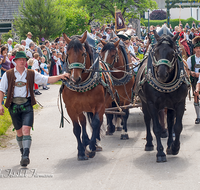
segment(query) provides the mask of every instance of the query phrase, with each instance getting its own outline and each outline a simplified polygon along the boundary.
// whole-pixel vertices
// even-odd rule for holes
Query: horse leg
[[[180,135],[182,131],[183,126],[182,125],[182,119],[184,112],[185,105],[185,101],[182,102],[178,104],[180,105],[177,106],[176,113],[176,122],[174,126],[175,137],[175,141],[172,142],[171,147],[171,151],[172,155],[177,155],[179,151],[180,147]]]
[[[79,121],[82,127],[82,143],[85,148],[90,142],[90,140],[87,133],[86,128],[86,119],[83,113],[79,115]]]
[[[123,125],[122,122],[123,124],[123,119],[122,121],[121,116],[116,115],[117,119],[116,124],[116,131],[122,131],[122,129],[121,125]]]
[[[150,115],[146,104],[144,103],[142,103],[142,110],[144,114],[144,119],[146,126],[146,140],[147,142],[145,146],[145,151],[152,151],[154,148],[153,142],[152,144],[153,139],[150,128],[151,115]]]
[[[158,110],[155,108],[153,103],[151,102],[148,103],[150,113],[151,113],[152,118],[153,122],[153,131],[156,137],[157,145],[157,151],[158,151],[156,156],[157,158],[157,162],[166,162],[167,160],[166,161],[166,156],[164,152],[163,151],[163,147],[161,141],[161,133],[162,131],[161,126],[158,119]]]
[[[168,134],[167,133],[167,129],[165,127],[165,120],[164,122],[165,114],[164,109],[163,109],[159,111],[159,118],[160,124],[162,128],[161,138],[167,138]]]
[[[78,120],[74,121],[73,119],[73,130],[74,134],[76,137],[78,145],[77,150],[78,148],[78,158],[76,158],[80,161],[81,160],[85,160],[89,159],[85,156],[85,149],[82,143],[80,138],[81,132],[81,128],[78,122]]]
[[[93,130],[92,132],[92,136],[90,142],[90,144],[86,147],[86,151],[85,152],[88,157],[93,158],[95,156],[96,146],[96,141],[97,137],[99,137],[100,127],[102,123],[103,119],[103,113],[100,118],[98,111],[94,116],[93,116],[91,125]]]
[[[129,139],[129,137],[127,131],[127,120],[129,116],[129,109],[124,109],[123,112],[124,110],[125,114],[123,117],[123,128],[121,136],[121,139],[124,140]]]
[[[167,147],[167,151],[166,151],[168,155],[169,155],[173,154],[171,152],[171,145],[173,141],[173,134],[174,118],[174,110],[172,110],[168,109],[167,112],[167,116],[168,132],[168,136]]]
[[[113,134],[115,131],[115,127],[112,122],[113,118],[113,114],[106,114],[107,122],[107,128],[106,135],[113,135]]]

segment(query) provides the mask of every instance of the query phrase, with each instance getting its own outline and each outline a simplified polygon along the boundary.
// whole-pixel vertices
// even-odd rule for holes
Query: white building
[[[194,2],[196,3],[192,2],[191,4],[188,0],[188,3],[186,3],[183,5],[199,5],[199,6],[199,7],[187,8],[181,8],[181,11],[180,8],[174,8],[170,9],[170,19],[175,19],[179,18],[179,14],[181,19],[186,19],[192,17],[197,20],[200,20],[200,10],[199,10],[200,4],[200,3]],[[165,11],[167,11],[165,7],[165,0],[154,0],[157,2],[159,9],[161,9]],[[148,16],[148,13],[145,13],[145,17],[147,20]],[[176,5],[182,5],[184,4],[182,3],[180,3],[178,4]],[[150,12],[151,14],[151,11]]]

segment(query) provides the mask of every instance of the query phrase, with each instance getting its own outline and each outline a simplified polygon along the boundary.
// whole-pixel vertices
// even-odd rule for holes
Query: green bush
[[[192,26],[193,21],[195,21],[196,25],[197,26],[200,21],[195,20],[195,19],[191,17],[187,19],[181,19],[181,24],[182,22],[183,27],[185,27],[185,24],[188,23],[191,28]],[[163,22],[167,22],[167,19],[163,20],[150,20],[149,23],[150,21],[150,25],[156,26],[159,25],[161,26],[165,23]],[[179,19],[170,19],[170,23],[173,29],[174,29],[174,27],[179,25]],[[148,20],[143,20],[144,27],[145,26],[147,26],[148,28]]]

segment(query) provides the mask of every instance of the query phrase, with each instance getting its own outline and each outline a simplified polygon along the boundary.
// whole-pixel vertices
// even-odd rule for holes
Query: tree
[[[102,0],[92,0],[94,1],[88,0],[80,0],[80,6],[85,6],[91,18],[91,20],[97,19],[101,20],[106,17],[111,17],[115,18],[115,9],[114,7],[116,3],[117,9],[121,10],[123,17],[128,19],[133,18],[138,18],[140,14],[143,14],[143,12],[149,10],[147,9],[151,9],[152,10],[157,9],[157,3],[153,0],[123,0],[125,1],[118,0],[114,1]]]
[[[65,15],[66,21],[65,19],[64,29],[63,31],[69,36],[74,35],[78,35],[83,34],[87,29],[88,31],[90,27],[88,24],[90,19],[89,15],[83,7],[77,7],[78,3],[78,0],[57,0],[56,3],[56,7],[64,13]]]
[[[166,12],[163,10],[154,10],[150,15],[150,19],[153,20],[163,20],[167,18],[166,16]]]
[[[65,17],[63,13],[58,9],[55,9],[55,1],[53,0],[20,0],[19,13],[19,15],[15,14],[14,27],[16,30],[17,34],[21,37],[25,37],[29,31],[33,34],[33,38],[34,42],[38,38],[40,42],[42,38],[47,39],[51,37],[53,38],[61,34],[64,28],[65,22]]]
[[[170,9],[173,8],[179,8],[181,5],[181,8],[194,7],[199,7],[199,5],[194,3],[200,2],[200,0],[165,0],[166,5],[165,6],[167,9],[167,23],[169,28],[170,20]]]

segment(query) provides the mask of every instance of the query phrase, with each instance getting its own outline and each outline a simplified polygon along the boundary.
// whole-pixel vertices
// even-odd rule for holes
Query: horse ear
[[[87,36],[87,31],[85,31],[81,39],[78,40],[82,43],[85,43]]]
[[[114,43],[115,49],[119,44],[120,40],[118,40],[118,41]]]
[[[178,31],[172,39],[174,42],[176,41],[179,35],[179,33]]]
[[[147,33],[147,37],[149,41],[149,43],[151,43],[151,39],[149,33]]]
[[[101,41],[101,42],[104,46],[108,43],[106,42],[102,40]]]
[[[156,41],[159,41],[161,39],[156,30],[153,30]]]
[[[65,33],[63,33],[63,36],[67,44],[69,44],[71,40],[70,37],[69,39]]]

